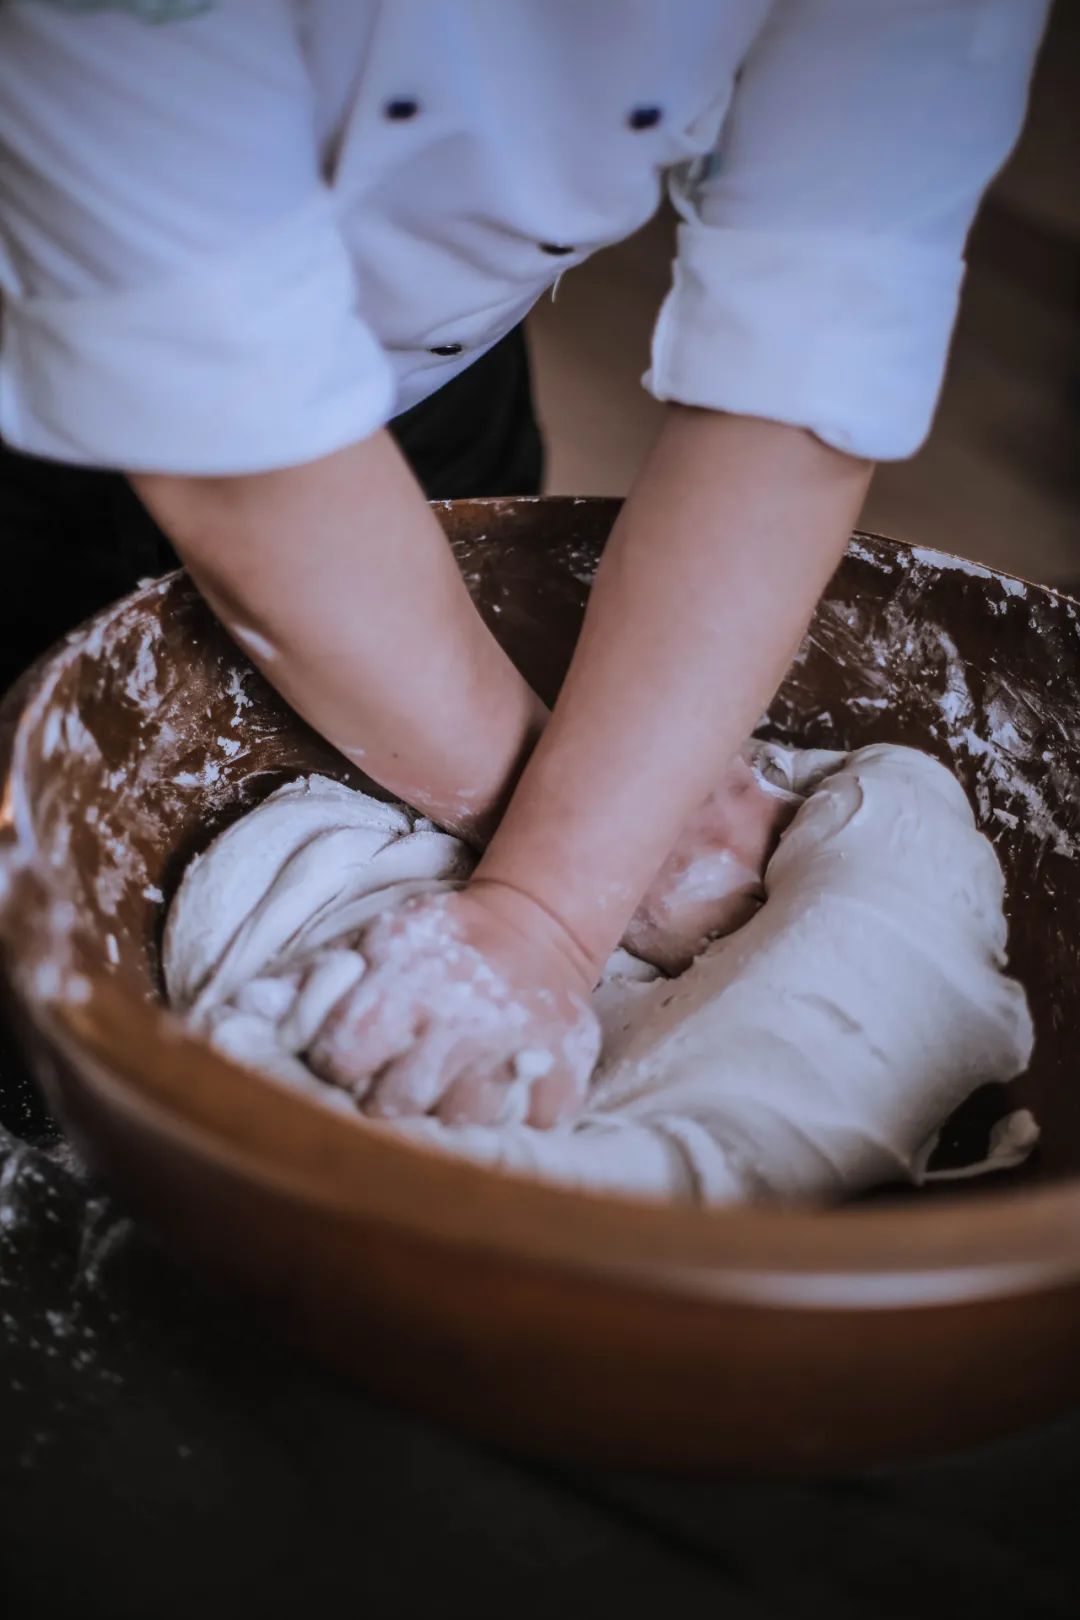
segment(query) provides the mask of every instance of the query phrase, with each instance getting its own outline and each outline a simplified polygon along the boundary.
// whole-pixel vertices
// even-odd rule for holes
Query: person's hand
[[[799,799],[766,783],[746,760],[738,757],[720,785],[690,821],[632,919],[624,939],[626,948],[669,973],[681,972],[710,940],[731,932],[749,920],[764,900],[762,883],[765,867]]]
[[[589,965],[559,924],[532,900],[501,884],[478,882],[456,893],[414,897],[389,908],[365,929],[357,947],[367,964],[363,978],[331,1013],[306,1057],[318,1075],[351,1091],[371,1117],[387,1119],[435,1113],[447,1124],[523,1121],[548,1128],[578,1113],[600,1048],[600,1031],[589,1001],[592,985]]]

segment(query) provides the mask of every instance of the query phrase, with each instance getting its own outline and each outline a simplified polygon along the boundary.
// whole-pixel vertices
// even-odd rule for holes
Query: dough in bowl
[[[980,1084],[1016,1078],[1029,1062],[1034,1038],[1024,990],[1007,974],[1003,876],[992,846],[977,829],[963,789],[943,765],[908,747],[877,745],[847,755],[756,744],[756,767],[776,786],[804,799],[765,872],[766,904],[737,932],[712,944],[676,979],[668,979],[622,950],[614,954],[594,998],[605,1038],[584,1114],[570,1126],[543,1132],[516,1121],[511,1096],[505,1124],[450,1127],[432,1118],[370,1124],[497,1168],[600,1191],[711,1204],[750,1200],[836,1201],[880,1183],[923,1179],[938,1130],[955,1108]],[[170,911],[165,940],[166,987],[175,1010],[226,1055],[351,1111],[353,1099],[313,1076],[303,1058],[331,1009],[365,970],[355,944],[359,929],[395,895],[466,880],[472,861],[466,847],[402,806],[387,804],[325,778],[309,777],[282,788],[220,836],[186,871]],[[1033,1119],[1022,1110],[998,1124],[981,1170],[1019,1163],[1038,1136]]]

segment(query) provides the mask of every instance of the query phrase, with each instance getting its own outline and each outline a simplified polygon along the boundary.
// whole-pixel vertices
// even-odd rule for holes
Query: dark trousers
[[[60,636],[113,599],[130,591],[141,578],[159,575],[178,565],[172,547],[119,473],[67,466],[26,456],[0,445],[0,560],[5,584],[0,596],[0,691]],[[527,348],[521,328],[517,328],[458,378],[393,422],[390,427],[430,499],[538,493],[542,475],[542,445],[532,406]]]

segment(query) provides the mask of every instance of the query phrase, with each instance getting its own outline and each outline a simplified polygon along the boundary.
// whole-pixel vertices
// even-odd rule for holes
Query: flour
[[[962,572],[970,577],[991,582],[1005,595],[1015,597],[1026,597],[1028,588],[1025,582],[1012,576],[993,571],[968,559],[924,547],[910,546],[907,551],[912,562],[926,566],[936,571],[945,570]],[[876,559],[864,550],[856,553],[871,561]]]
[[[199,772],[193,772],[185,771],[176,773],[173,778],[174,785],[184,787],[205,787],[213,785],[221,779],[222,769],[219,763],[212,759],[208,759]]]
[[[133,661],[124,684],[125,695],[139,707],[146,707],[154,702],[158,694],[158,672],[153,629],[148,626],[133,650]]]
[[[100,1352],[99,1328],[120,1321],[115,1310],[102,1309],[113,1301],[109,1286],[115,1262],[121,1263],[132,1236],[132,1225],[92,1183],[66,1141],[44,1146],[20,1142],[0,1126],[0,1326],[10,1371],[8,1386],[16,1392],[22,1387],[13,1370],[27,1353],[54,1361],[85,1377],[89,1386],[122,1381]],[[16,1292],[39,1245],[48,1243],[48,1306]],[[17,1312],[5,1308],[8,1299],[19,1302]]]
[[[811,735],[816,743],[835,746],[851,737],[853,715],[872,722],[875,710],[895,719],[907,735],[923,736],[934,753],[954,764],[977,808],[981,825],[1007,829],[1013,817],[1025,840],[1040,845],[1039,862],[1048,854],[1072,861],[1080,852],[1075,790],[1063,759],[1074,749],[1077,623],[1073,604],[978,564],[920,547],[885,547],[863,535],[852,542],[848,556],[861,572],[892,573],[895,580],[883,598],[875,586],[826,597],[769,716],[773,728],[786,735]],[[966,604],[977,603],[982,635],[991,647],[999,633],[1005,646],[1017,635],[1040,646],[1040,660],[975,656],[970,625],[947,604],[961,590]],[[836,670],[843,671],[843,695],[834,712],[816,712],[812,700]],[[855,734],[867,737],[867,726],[858,725]]]
[[[549,1066],[550,1054],[523,1047],[515,1065],[517,1101],[499,1126],[448,1125],[427,1116],[367,1124],[488,1165],[592,1189],[712,1204],[749,1199],[837,1199],[882,1181],[922,1179],[939,1126],[976,1087],[1022,1073],[1034,1039],[1023,990],[1006,975],[1002,875],[991,845],[976,829],[964,792],[944,766],[910,749],[877,745],[850,755],[758,745],[757,766],[774,787],[804,800],[765,874],[766,903],[744,928],[710,946],[675,980],[618,951],[593,999],[604,1040],[583,1113],[570,1125],[544,1132],[525,1126],[520,1094]],[[333,1008],[363,977],[357,938],[392,897],[463,883],[472,863],[465,847],[418,816],[316,776],[286,786],[228,830],[188,869],[170,913],[165,945],[166,978],[172,1005],[224,1053],[346,1112],[355,1109],[349,1093],[315,1078],[305,1061]],[[1038,1133],[1023,1113],[997,1133],[990,1165],[1018,1163]]]

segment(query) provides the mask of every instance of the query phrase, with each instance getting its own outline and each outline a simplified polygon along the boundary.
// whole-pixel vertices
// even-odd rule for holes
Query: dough
[[[991,844],[977,831],[964,791],[944,767],[913,749],[876,745],[848,756],[758,744],[756,766],[776,787],[805,798],[765,873],[766,904],[741,930],[711,945],[674,981],[620,950],[595,995],[605,1039],[585,1114],[571,1126],[547,1133],[522,1125],[448,1127],[431,1118],[376,1125],[486,1164],[588,1188],[717,1204],[744,1199],[837,1199],[879,1182],[923,1178],[938,1127],[977,1086],[1021,1074],[1031,1055],[1033,1032],[1023,989],[1006,975],[1003,877]],[[327,1012],[360,976],[364,964],[349,942],[390,896],[465,880],[472,860],[462,845],[414,814],[317,776],[287,785],[224,833],[186,872],[172,908],[165,940],[165,976],[172,1004],[225,1054],[351,1111],[350,1097],[315,1079],[302,1060]],[[1017,1113],[999,1127],[984,1168],[1019,1162],[1038,1134],[1030,1115]]]

